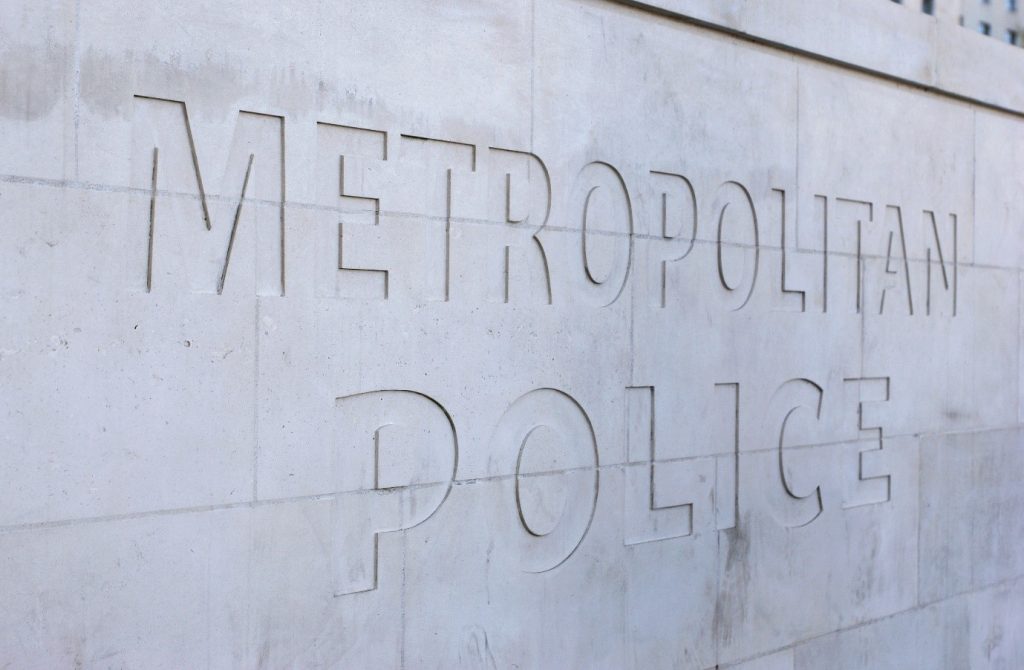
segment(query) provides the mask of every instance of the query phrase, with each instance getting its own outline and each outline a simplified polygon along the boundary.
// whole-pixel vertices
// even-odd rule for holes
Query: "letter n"
[[[924,210],[922,226],[925,260],[925,310],[927,315],[955,316],[957,312],[957,296],[959,263],[958,252],[958,221],[956,213],[950,213],[946,219],[929,210]]]
[[[135,243],[130,272],[132,283],[143,291],[284,295],[284,198],[283,117],[240,111],[232,123],[194,125],[184,102],[138,96],[134,98],[131,178],[134,215],[130,225],[130,239]]]

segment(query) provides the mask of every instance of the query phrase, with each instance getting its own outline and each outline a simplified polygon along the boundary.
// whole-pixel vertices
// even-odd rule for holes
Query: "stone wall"
[[[997,42],[884,2],[665,0],[626,3],[603,0],[326,2],[298,0],[151,3],[6,0],[0,10],[0,666],[14,668],[387,668],[1024,668],[1024,457],[1021,348],[1024,139],[1024,55]]]

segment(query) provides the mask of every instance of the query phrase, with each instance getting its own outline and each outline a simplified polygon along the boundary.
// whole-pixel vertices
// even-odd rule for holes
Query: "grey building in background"
[[[957,21],[961,19],[964,5],[973,2],[980,3],[982,0],[890,0],[893,2],[904,5],[913,10],[918,11],[933,15],[944,20]]]
[[[960,18],[961,24],[968,28],[990,35],[1013,45],[1020,46],[1024,43],[1022,36],[1024,29],[1024,19],[1020,10],[1018,0],[959,0],[962,5]]]
[[[957,21],[964,27],[988,35],[1015,46],[1024,46],[1024,15],[1020,9],[1021,0],[891,0],[911,9],[934,15],[941,20]]]

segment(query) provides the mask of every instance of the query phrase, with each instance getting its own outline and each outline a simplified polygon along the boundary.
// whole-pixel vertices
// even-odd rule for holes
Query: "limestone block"
[[[921,477],[922,495],[920,549],[921,553],[920,576],[921,601],[928,602],[1013,579],[1021,573],[1024,558],[1017,538],[1023,518],[1019,482],[1013,475],[1023,457],[1019,431],[1012,429],[929,438],[922,443],[922,464]]]
[[[796,670],[815,668],[1014,668],[1024,666],[1021,472],[1024,361],[1019,53],[879,0],[870,3],[715,0],[326,3],[304,0],[153,3],[9,2],[0,7],[0,594],[0,667],[657,668]]]

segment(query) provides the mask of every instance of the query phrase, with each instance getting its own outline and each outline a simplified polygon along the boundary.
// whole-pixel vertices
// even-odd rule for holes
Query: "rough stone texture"
[[[1008,47],[882,2],[779,0],[388,2],[234,1],[157,3],[5,0],[0,12],[0,668],[352,667],[810,669],[821,668],[1024,668],[1024,405],[1020,391],[1024,273],[1024,56]]]

